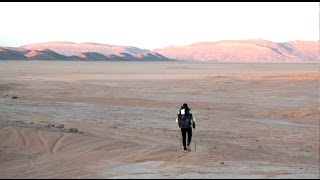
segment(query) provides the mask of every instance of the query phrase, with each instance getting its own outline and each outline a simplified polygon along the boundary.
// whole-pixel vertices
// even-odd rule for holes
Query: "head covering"
[[[184,103],[182,107],[186,109],[189,109],[187,103]]]
[[[181,107],[180,111],[181,109],[185,109],[185,113],[189,112],[190,109],[189,108],[187,104],[188,103],[184,103]]]

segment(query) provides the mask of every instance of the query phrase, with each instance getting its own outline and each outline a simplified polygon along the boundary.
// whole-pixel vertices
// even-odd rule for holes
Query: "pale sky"
[[[32,3],[14,2],[0,2],[0,9],[1,24],[0,31],[0,46],[18,46],[31,43],[54,41],[91,42],[118,45],[125,45],[148,49],[160,48],[172,45],[186,45],[197,42],[206,41],[231,40],[264,39],[279,42],[295,40],[310,40],[315,41],[319,40],[319,2],[297,3],[249,3],[236,3],[232,2],[226,3],[194,3],[173,3],[167,2],[131,3],[127,2],[75,3],[36,2]]]

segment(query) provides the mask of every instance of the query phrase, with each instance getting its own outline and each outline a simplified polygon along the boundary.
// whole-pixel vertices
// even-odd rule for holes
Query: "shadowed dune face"
[[[48,49],[44,49],[40,51],[36,50],[29,50],[25,52],[25,57],[29,58],[27,59],[38,60],[65,60],[69,59],[69,57],[59,54]]]
[[[38,50],[49,49],[63,55],[67,56],[78,55],[82,53],[90,52],[94,52],[99,53],[105,55],[113,54],[117,55],[121,53],[127,53],[132,54],[150,52],[147,50],[145,50],[134,47],[124,46],[111,45],[94,43],[82,43],[62,42],[50,42],[46,43],[33,44],[22,46],[22,48],[33,50]]]
[[[305,41],[295,41],[284,43],[277,43],[269,41],[263,40],[245,40],[233,41],[206,42],[197,43],[186,46],[172,46],[165,48],[159,49],[155,49],[154,52],[157,52],[167,57],[182,60],[216,61],[249,62],[276,62],[315,61],[319,61],[319,53],[318,49],[319,45],[319,42]]]
[[[319,74],[317,64],[245,64],[162,62],[52,62],[45,61],[14,62],[0,62],[0,177],[9,178],[191,178],[319,178]],[[197,122],[191,146],[193,152],[183,153],[180,149],[180,132],[175,120],[179,108],[185,101],[194,112]],[[65,129],[76,128],[83,133],[73,133],[61,131],[57,128],[48,127],[48,124],[64,124]]]
[[[0,59],[13,60],[23,60],[28,59],[24,56],[24,52],[8,49],[4,48],[0,48]]]
[[[52,42],[48,43],[44,43],[28,45],[18,48],[1,48],[0,55],[0,60],[23,60],[27,59],[32,60],[67,60],[71,61],[76,60],[101,61],[172,61],[172,59],[169,59],[157,53],[152,52],[134,47],[119,46],[99,44],[95,43],[83,43],[79,44],[68,42]],[[15,49],[17,50],[10,50]]]

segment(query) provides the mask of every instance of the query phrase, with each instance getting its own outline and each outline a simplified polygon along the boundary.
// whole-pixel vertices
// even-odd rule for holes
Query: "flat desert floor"
[[[84,62],[42,61],[0,61],[0,178],[319,178],[319,64],[235,64],[179,62]],[[180,130],[175,121],[180,106],[186,101],[194,112],[197,122],[191,145],[192,152],[185,153],[180,150]],[[77,128],[79,132],[69,132],[69,128]]]

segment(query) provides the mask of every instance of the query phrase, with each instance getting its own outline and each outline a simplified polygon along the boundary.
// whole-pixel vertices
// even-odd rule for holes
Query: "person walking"
[[[189,108],[187,103],[184,103],[181,107],[177,116],[176,121],[178,124],[181,130],[182,136],[182,143],[184,148],[184,152],[190,152],[191,150],[190,145],[192,137],[192,128],[195,129],[195,118],[194,114],[190,108]],[[187,137],[187,133],[188,135],[188,140]]]

